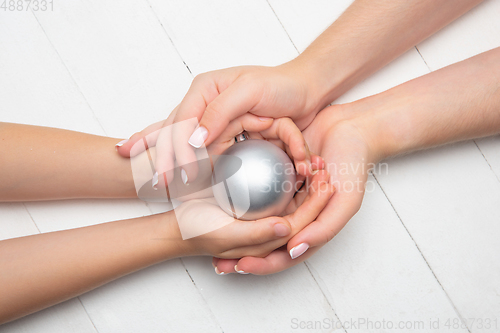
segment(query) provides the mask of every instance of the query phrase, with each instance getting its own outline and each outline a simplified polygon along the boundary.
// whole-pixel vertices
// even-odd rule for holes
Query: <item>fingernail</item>
[[[234,267],[235,271],[239,273],[240,274],[250,274],[246,272],[245,271],[241,270],[239,270],[236,264]]]
[[[156,190],[157,190],[158,178],[158,174],[156,171],[152,179],[152,187]]]
[[[184,169],[181,169],[181,178],[184,184],[187,184],[188,182],[188,177]]]
[[[208,136],[208,131],[205,127],[201,126],[195,130],[191,136],[188,141],[189,144],[195,148],[197,148],[201,147],[207,138]]]
[[[267,121],[273,118],[267,117],[258,117],[259,120],[263,121]]]
[[[312,170],[312,175],[318,174],[317,173],[321,170],[314,170],[313,172]]]
[[[306,252],[309,247],[309,244],[305,243],[302,243],[294,247],[290,250],[290,255],[292,259],[294,259],[300,256],[304,253]]]
[[[115,145],[115,150],[117,150],[117,148],[122,146],[130,140],[126,139],[124,140],[123,140],[119,142]]]
[[[281,237],[287,236],[290,232],[290,229],[284,225],[279,223],[278,223],[274,225],[274,231],[276,236]]]
[[[215,273],[218,275],[224,275],[227,273],[221,272],[219,271],[217,267],[215,267]]]

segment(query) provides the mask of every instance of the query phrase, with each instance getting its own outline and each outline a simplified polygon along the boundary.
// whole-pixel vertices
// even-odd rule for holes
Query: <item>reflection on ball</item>
[[[246,220],[252,220],[281,214],[293,197],[295,190],[296,173],[292,162],[284,151],[272,144],[264,140],[247,140],[235,144],[225,151],[215,162],[212,180],[213,190],[216,201],[223,210],[236,218]]]

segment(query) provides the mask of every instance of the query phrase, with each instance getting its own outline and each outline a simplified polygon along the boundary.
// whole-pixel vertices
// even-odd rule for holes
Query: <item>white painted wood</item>
[[[0,203],[0,240],[31,235],[40,233],[37,227],[31,218],[23,203]]]
[[[36,15],[49,39],[109,136],[128,137],[135,132],[141,130],[152,123],[166,118],[171,111],[180,101],[187,90],[192,78],[147,2],[127,0],[129,1],[81,1],[61,2],[54,7],[54,12],[37,12]]]
[[[322,287],[342,322],[345,322],[347,332],[368,331],[374,332],[385,331],[390,331],[391,325],[397,332],[424,331],[442,332],[445,328],[431,329],[430,320],[444,322],[449,318],[458,318],[450,302],[430,270],[421,254],[373,177],[370,176],[366,194],[360,211],[334,239],[307,261],[316,279]],[[402,326],[409,329],[399,329],[401,324],[410,326]],[[456,332],[467,332],[465,328]]]
[[[70,332],[79,333],[96,333],[98,332],[90,320],[78,298],[75,298],[20,319],[0,326],[0,333],[30,333],[35,332],[66,333]]]
[[[500,303],[498,298],[500,270],[499,258],[500,246],[498,239],[500,232],[500,212],[498,208],[500,200],[500,184],[473,142],[462,143],[425,151],[391,160],[388,175],[379,175],[378,179],[392,203],[442,285],[463,317],[476,319],[475,324],[469,327],[472,332],[497,332],[499,327],[487,329],[479,327],[477,320],[496,319],[500,310]]]
[[[263,0],[251,1],[238,0],[208,1],[171,1],[151,0],[151,5],[180,54],[194,75],[212,70],[241,65],[277,65],[292,59],[297,55],[296,51],[267,2]]]
[[[480,149],[482,153],[486,158],[492,170],[496,175],[500,182],[500,137],[498,134],[497,136],[493,136],[486,138],[475,140]]]
[[[7,12],[0,10],[0,73],[0,116],[2,121],[24,123],[35,125],[49,126],[74,130],[101,135],[105,133],[97,122],[66,68],[47,39],[35,18],[31,12]]]
[[[182,262],[178,259],[159,264],[122,278],[81,296],[82,301],[99,332],[193,332],[222,332],[210,309],[205,305],[205,301],[183,268]]]
[[[209,305],[224,332],[285,332],[292,331],[294,319],[307,318],[311,320],[322,320],[326,318],[336,319],[335,313],[308,270],[303,263],[285,272],[267,276],[241,275],[231,275],[219,276],[213,273],[210,258],[196,257],[183,258],[185,264],[204,298]],[[330,332],[330,329],[321,329],[316,332]]]

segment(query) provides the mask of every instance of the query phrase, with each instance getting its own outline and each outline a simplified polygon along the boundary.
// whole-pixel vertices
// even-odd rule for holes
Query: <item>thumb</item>
[[[253,85],[249,85],[240,81],[236,81],[225,90],[211,102],[208,105],[200,121],[200,127],[206,128],[207,132],[205,146],[210,144],[222,133],[231,121],[251,110],[259,101],[260,97],[257,88]],[[190,144],[197,143],[192,141],[197,139],[193,134],[189,140]]]

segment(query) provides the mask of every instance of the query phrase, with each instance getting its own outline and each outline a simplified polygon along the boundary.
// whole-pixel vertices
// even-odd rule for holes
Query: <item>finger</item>
[[[229,274],[232,273],[236,273],[235,267],[237,264],[239,259],[220,259],[217,261],[217,265],[214,266],[216,274],[221,275]]]
[[[150,140],[155,142],[158,135],[160,129],[162,128],[165,121],[164,120],[150,125],[143,130],[139,132],[135,133],[128,139],[121,141],[115,145],[115,148],[120,155],[124,157],[133,157],[144,151],[148,148],[145,144],[141,144],[142,140],[149,136]]]
[[[287,269],[304,261],[310,257],[321,248],[320,247],[312,248],[302,256],[296,259],[291,259],[285,247],[283,247],[272,252],[264,258],[254,257],[244,257],[239,260],[236,265],[238,271],[249,274],[260,275],[265,275],[277,273]],[[225,265],[225,259],[221,259],[218,263],[218,265]],[[227,264],[228,265],[232,264],[232,262]]]
[[[237,249],[252,248],[257,252],[257,247],[252,247],[256,245],[260,245],[277,240],[284,239],[287,241],[292,229],[288,220],[280,217],[270,217],[253,221],[249,221],[235,220],[224,228],[215,231],[218,238],[222,238],[227,239],[226,248],[230,249],[220,254],[219,257],[241,257]],[[275,246],[267,250],[270,251],[278,246]],[[223,231],[226,234],[218,234]]]
[[[173,138],[172,129],[172,125],[160,128],[155,147],[156,145],[155,169],[155,173],[153,177],[152,184],[153,188],[157,189],[160,188],[164,188],[171,183],[174,177],[175,159],[172,142]]]
[[[256,137],[253,135],[265,130],[272,126],[273,122],[273,118],[263,117],[259,117],[254,115],[250,113],[246,113],[243,115],[238,117],[230,122],[226,128],[216,140],[211,145],[222,142],[227,142],[234,143],[234,138],[239,134],[245,131],[252,133],[252,139]]]
[[[335,191],[335,187],[328,182],[329,176],[327,172],[323,170],[318,172],[312,179],[311,184],[306,184],[305,189],[308,193],[305,199],[295,212],[285,218],[289,220],[293,231],[297,232],[316,219],[316,218],[325,207]]]
[[[200,120],[200,126],[206,133],[205,145],[211,144],[224,130],[232,120],[252,110],[253,108],[260,100],[259,87],[255,85],[249,85],[242,81],[236,81],[225,90],[207,105],[206,110]],[[191,137],[193,143],[200,144],[196,137],[196,132]]]
[[[208,103],[217,97],[219,93],[217,83],[214,78],[214,73],[207,73],[195,77],[188,91],[179,105],[173,123],[172,134],[172,138],[176,138],[172,142],[175,159],[181,168],[181,175],[182,181],[186,184],[195,179],[198,173],[196,153],[193,149],[202,147],[202,143],[194,147],[188,144],[188,140],[197,127],[198,123],[206,109]],[[167,162],[163,160],[163,155],[156,160],[159,165]]]
[[[297,172],[305,176],[309,176],[313,173],[311,162],[311,157],[304,138],[300,130],[290,118],[285,117],[276,119],[268,130],[261,132],[264,137],[268,139],[280,139],[289,149],[296,166]]]
[[[324,159],[320,156],[313,153],[311,153],[311,161],[313,170],[322,170],[325,168],[325,164]]]
[[[288,250],[295,256],[300,255],[301,252],[306,251],[308,247],[315,247],[323,245],[332,239],[347,223],[356,213],[360,207],[362,199],[362,195],[341,195],[345,193],[338,193],[339,196],[334,196],[314,222],[304,227],[301,231],[291,238],[287,245]]]
[[[115,147],[119,154],[124,157],[133,157],[141,153],[147,149],[151,147],[156,146],[156,141],[159,134],[159,130],[163,127],[168,126],[172,124],[177,112],[178,106],[170,113],[168,118],[148,126],[143,130],[132,135],[128,140],[124,140],[118,143]],[[137,144],[141,140],[145,140],[143,139],[147,138],[147,145]]]

